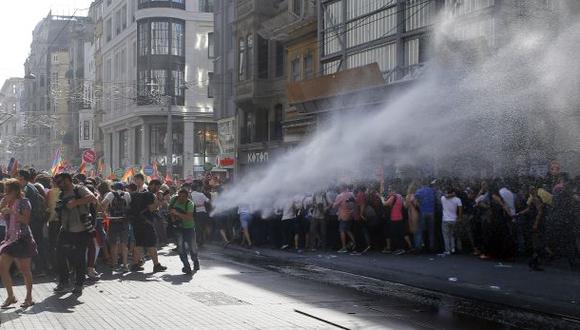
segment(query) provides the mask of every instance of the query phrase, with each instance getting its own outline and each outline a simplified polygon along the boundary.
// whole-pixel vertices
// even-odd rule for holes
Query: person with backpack
[[[18,179],[25,196],[29,201],[31,205],[30,228],[37,244],[39,253],[32,259],[34,272],[36,276],[43,276],[48,270],[48,266],[47,262],[48,258],[48,249],[45,245],[44,236],[44,230],[47,220],[46,208],[45,204],[44,191],[41,193],[33,183],[33,179],[31,171],[27,170],[20,170],[18,173]]]
[[[86,257],[88,244],[95,230],[89,210],[89,204],[97,202],[96,198],[86,187],[79,185],[74,185],[72,181],[72,176],[68,173],[59,173],[54,178],[54,183],[60,190],[59,199],[56,204],[56,209],[61,225],[57,243],[58,284],[54,289],[54,293],[61,293],[68,292],[69,288],[69,267],[73,269],[75,273],[75,280],[73,294],[80,295],[82,292],[87,269],[86,265],[87,261]]]
[[[133,264],[130,268],[131,271],[141,271],[145,269],[141,266],[141,254],[143,248],[154,263],[153,272],[162,272],[168,268],[159,263],[156,246],[157,242],[157,238],[155,230],[155,222],[158,218],[157,212],[158,208],[158,203],[156,195],[161,186],[160,180],[151,180],[148,187],[149,191],[139,192],[135,192],[131,194],[131,202],[128,214],[129,219],[132,224],[136,243],[133,255]]]
[[[118,261],[119,249],[121,253],[121,264],[119,269],[123,272],[129,272],[128,256],[129,222],[127,216],[128,209],[131,202],[131,198],[130,194],[123,191],[124,187],[122,183],[118,182],[112,185],[112,190],[104,195],[101,207],[109,220],[109,228],[108,237],[111,253],[111,266],[116,269]]]
[[[169,204],[169,212],[173,221],[176,225],[176,236],[179,254],[181,260],[183,264],[182,273],[189,275],[198,271],[200,267],[197,251],[196,232],[194,217],[196,206],[189,198],[189,191],[182,187],[179,191],[177,196],[172,197]],[[188,254],[190,256],[194,266],[192,271],[188,258]]]
[[[356,202],[354,194],[348,190],[348,185],[344,184],[340,188],[341,193],[337,196],[333,206],[338,209],[338,214],[339,227],[341,244],[342,248],[336,252],[340,253],[344,253],[348,252],[347,237],[351,239],[350,245],[353,250],[356,248],[356,243],[355,238],[351,230],[354,214],[356,210]]]

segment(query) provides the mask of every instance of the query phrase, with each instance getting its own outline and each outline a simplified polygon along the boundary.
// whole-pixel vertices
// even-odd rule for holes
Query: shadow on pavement
[[[184,274],[180,274],[176,275],[172,274],[165,274],[161,276],[162,280],[163,280],[172,284],[173,285],[180,285],[185,284],[191,282],[195,274],[190,275]]]
[[[70,293],[66,294],[54,294],[47,297],[41,302],[37,302],[30,308],[26,310],[23,314],[39,314],[44,312],[57,313],[73,313],[76,306],[83,304],[82,302],[77,299],[81,296]]]

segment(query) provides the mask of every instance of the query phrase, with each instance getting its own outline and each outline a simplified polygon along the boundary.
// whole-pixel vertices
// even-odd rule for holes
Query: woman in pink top
[[[404,213],[404,199],[396,190],[393,186],[389,186],[389,192],[384,204],[390,211],[390,219],[386,226],[386,231],[385,235],[386,239],[386,245],[382,253],[391,253],[391,244],[392,240],[399,240],[403,236],[408,250],[412,250],[412,246],[404,220],[403,211]],[[395,255],[404,254],[406,250],[400,249],[394,252]]]
[[[10,179],[5,181],[5,188],[6,194],[0,203],[0,212],[6,221],[7,225],[7,234],[5,239],[0,245],[0,274],[8,295],[1,307],[5,308],[17,302],[12,287],[12,281],[9,270],[13,261],[15,262],[23,276],[26,287],[26,296],[25,301],[20,307],[26,308],[34,304],[32,300],[32,286],[31,257],[37,256],[37,247],[28,224],[30,220],[31,206],[28,200],[24,198],[18,179]]]

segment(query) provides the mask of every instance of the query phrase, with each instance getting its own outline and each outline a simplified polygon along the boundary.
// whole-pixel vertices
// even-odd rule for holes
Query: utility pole
[[[167,106],[167,131],[166,135],[167,141],[167,171],[166,169],[167,175],[173,178],[173,145],[172,110],[173,96],[167,96],[168,103]]]

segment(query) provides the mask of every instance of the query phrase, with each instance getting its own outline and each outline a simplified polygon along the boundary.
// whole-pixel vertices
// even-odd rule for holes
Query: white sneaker
[[[100,276],[96,271],[94,268],[92,268],[87,271],[87,273],[88,277],[92,279],[99,279],[100,277]]]

